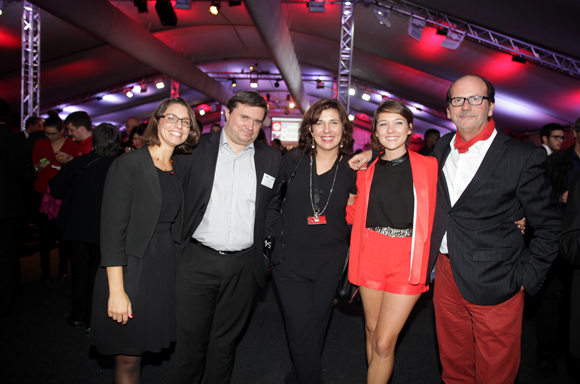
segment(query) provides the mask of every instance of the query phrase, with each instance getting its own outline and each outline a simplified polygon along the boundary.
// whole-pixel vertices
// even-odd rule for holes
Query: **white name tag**
[[[275,181],[275,178],[267,174],[264,174],[263,177],[261,184],[271,189],[272,189]]]

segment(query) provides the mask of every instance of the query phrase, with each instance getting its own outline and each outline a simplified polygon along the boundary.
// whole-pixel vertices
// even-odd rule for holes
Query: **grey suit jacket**
[[[156,169],[147,147],[145,146],[139,149],[122,155],[113,162],[107,174],[103,195],[101,218],[101,266],[119,266],[126,265],[128,255],[142,257],[154,233],[161,211],[161,189]],[[181,209],[172,227],[173,240],[177,242],[181,241],[181,235],[183,223],[183,199]],[[175,166],[176,178],[180,172],[179,168]]]
[[[280,205],[280,191],[282,183],[282,158],[280,152],[257,140],[254,144],[255,151],[254,158],[257,181],[254,233],[253,260],[253,268],[257,283],[262,287],[266,282],[268,267],[268,262],[263,256],[263,248],[265,236],[273,236],[274,227],[279,213]],[[219,141],[221,132],[202,134],[200,141],[190,154],[175,156],[175,162],[182,171],[183,175],[185,201],[183,238],[180,246],[181,250],[187,245],[202,219],[211,195],[219,149]],[[275,178],[274,186],[269,188],[261,183],[265,173]]]
[[[516,140],[496,128],[497,134],[475,176],[453,207],[450,202],[447,184],[443,171],[444,165],[450,152],[450,143],[455,133],[449,133],[440,139],[433,153],[439,163],[439,173],[436,210],[431,243],[429,271],[434,266],[443,236],[447,231],[447,242],[452,270],[460,292],[465,299],[476,305],[495,305],[505,301],[517,293],[522,285],[530,295],[537,293],[558,251],[558,238],[561,222],[556,206],[556,202],[551,195],[551,187],[545,176],[544,162],[546,157],[545,150]],[[535,230],[535,236],[526,249],[523,237],[513,222],[525,216]]]

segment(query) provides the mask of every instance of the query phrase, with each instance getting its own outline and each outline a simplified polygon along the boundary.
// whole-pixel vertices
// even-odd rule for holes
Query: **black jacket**
[[[568,190],[568,174],[573,170],[572,157],[574,150],[574,145],[561,152],[554,153],[548,157],[545,163],[546,165],[546,175],[552,186],[553,194],[558,198],[565,192]]]

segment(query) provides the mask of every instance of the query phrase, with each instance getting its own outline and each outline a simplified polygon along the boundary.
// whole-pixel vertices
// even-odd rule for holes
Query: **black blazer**
[[[78,157],[63,165],[60,171],[48,183],[52,196],[63,200],[59,212],[57,222],[57,238],[61,241],[74,241],[97,245],[100,243],[101,206],[105,181],[109,168],[116,158],[113,156],[101,157],[93,151],[89,153]]]
[[[254,144],[255,151],[254,158],[257,182],[254,236],[254,274],[259,285],[263,286],[266,282],[268,267],[268,261],[262,256],[265,236],[272,236],[280,207],[280,190],[282,183],[282,159],[281,152],[257,140]],[[185,247],[202,220],[211,194],[219,150],[220,132],[202,134],[200,141],[190,154],[176,156],[175,160],[183,175],[185,203],[183,240],[180,245],[181,250]],[[276,178],[274,185],[271,189],[261,184],[264,173]]]
[[[439,172],[436,209],[431,244],[429,271],[433,269],[443,236],[447,231],[447,242],[452,270],[460,292],[465,299],[477,305],[495,305],[505,301],[517,293],[522,285],[531,296],[538,292],[549,269],[558,252],[558,238],[561,222],[555,201],[551,195],[551,187],[545,176],[544,162],[546,157],[545,150],[522,142],[497,129],[497,134],[476,174],[455,205],[451,207],[447,183],[442,169],[450,152],[450,142],[456,133],[450,133],[441,138],[434,149],[434,155],[439,163]],[[535,236],[526,249],[524,239],[514,222],[525,216],[535,231]]]
[[[119,266],[126,265],[128,255],[142,257],[154,233],[161,211],[161,189],[157,172],[147,146],[127,153],[117,158],[110,167],[106,178],[103,197],[101,220],[101,251],[102,257],[101,266]],[[173,240],[179,243],[183,224],[183,199],[181,209],[172,227]],[[176,176],[179,176],[179,168],[175,167]]]
[[[25,215],[25,202],[23,198],[23,193],[26,188],[32,188],[33,172],[32,157],[31,152],[25,140],[10,130],[6,124],[0,123],[0,219],[6,219],[19,217]]]

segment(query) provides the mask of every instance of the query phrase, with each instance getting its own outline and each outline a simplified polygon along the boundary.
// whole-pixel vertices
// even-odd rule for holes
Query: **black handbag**
[[[337,289],[337,296],[342,300],[350,304],[362,304],[362,299],[359,291],[359,287],[350,283],[348,279],[349,261],[350,249],[349,249],[343,269],[339,282]]]

